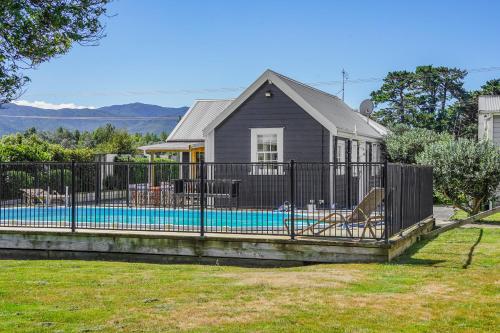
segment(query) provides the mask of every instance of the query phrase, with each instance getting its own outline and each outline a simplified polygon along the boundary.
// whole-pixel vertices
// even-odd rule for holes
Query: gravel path
[[[436,225],[438,226],[442,226],[450,223],[453,222],[449,219],[453,216],[454,212],[453,207],[449,206],[434,206],[433,209],[433,214],[436,221]]]
[[[454,215],[454,208],[450,206],[433,206],[433,214],[436,221],[436,226],[442,227],[453,222],[454,221],[449,219]],[[495,223],[481,222],[474,222],[476,223],[471,223],[461,226],[463,228],[472,228],[476,227],[487,228],[500,228],[500,224]]]

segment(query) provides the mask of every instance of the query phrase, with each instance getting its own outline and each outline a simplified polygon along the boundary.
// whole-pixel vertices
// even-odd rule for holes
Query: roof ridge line
[[[270,72],[280,77],[284,78],[300,85],[318,92],[331,97],[338,100],[343,102],[339,97],[330,93],[324,91],[320,89],[313,87],[302,82],[296,80],[287,76],[276,72],[270,69],[269,70]],[[344,104],[348,105],[344,102]],[[351,107],[348,108],[352,109]]]
[[[195,99],[195,102],[206,101],[231,101],[235,99],[233,98],[226,98],[224,99]]]

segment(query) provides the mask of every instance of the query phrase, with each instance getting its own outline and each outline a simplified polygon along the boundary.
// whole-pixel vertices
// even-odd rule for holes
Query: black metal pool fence
[[[321,163],[291,161],[287,163],[135,163],[122,162],[68,163],[0,163],[0,227],[95,229],[174,232],[252,234],[285,236],[324,237],[386,239],[432,215],[432,168],[421,166],[367,162],[363,163]]]

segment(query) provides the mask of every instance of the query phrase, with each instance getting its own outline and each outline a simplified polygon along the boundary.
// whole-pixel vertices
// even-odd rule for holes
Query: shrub
[[[15,171],[11,170],[5,172],[0,175],[0,186],[4,189],[0,192],[2,196],[1,199],[10,199],[19,198],[21,194],[20,189],[32,188],[34,184],[34,178],[29,172],[21,171]]]
[[[68,162],[72,161],[85,162],[93,161],[93,151],[87,148],[69,149],[57,144],[51,144],[35,135],[25,137],[19,134],[14,135],[7,135],[0,138],[0,162],[38,161],[47,161]]]
[[[439,134],[430,130],[419,128],[409,128],[405,126],[399,126],[391,130],[393,131],[385,137],[385,147],[389,161],[394,162],[406,163],[411,164],[416,163],[416,157],[425,150],[426,147],[436,142],[449,142],[453,140],[453,138],[450,134],[444,133]]]
[[[110,175],[105,176],[103,180],[103,189],[106,190],[115,190],[126,189],[126,178],[122,178],[125,176],[122,172],[119,172],[115,167],[115,173]]]
[[[72,175],[71,170],[67,169],[57,169],[51,168],[53,169],[45,169],[39,173],[39,187],[46,189],[50,188],[52,191],[56,191],[62,194],[65,192],[65,187],[71,185],[71,181]]]
[[[486,202],[493,197],[497,187],[500,183],[500,150],[491,143],[486,141],[476,142],[469,139],[459,139],[456,141],[444,141],[436,142],[427,147],[417,158],[418,163],[432,166],[434,174],[434,185],[436,189],[447,197],[458,207],[472,215],[478,213]]]
[[[17,171],[11,170],[13,171],[7,171],[5,174],[5,181],[7,186],[11,189],[31,188],[34,184],[34,178],[30,173],[23,171]]]
[[[126,162],[135,163],[130,165],[130,184],[139,183],[147,183],[148,179],[148,165],[139,163],[148,163],[148,158],[143,156],[137,157],[129,157],[117,156],[115,161],[122,162]],[[179,178],[179,165],[173,160],[165,158],[155,158],[153,164],[156,164],[155,169],[155,183],[160,184],[161,182]],[[121,177],[126,177],[126,170],[123,168],[117,168],[115,165],[115,174],[121,174]]]

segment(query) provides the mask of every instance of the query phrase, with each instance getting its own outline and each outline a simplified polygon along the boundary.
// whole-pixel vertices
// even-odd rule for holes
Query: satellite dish
[[[359,112],[363,115],[368,117],[373,111],[374,109],[374,105],[371,99],[366,99],[360,104],[359,111]]]

